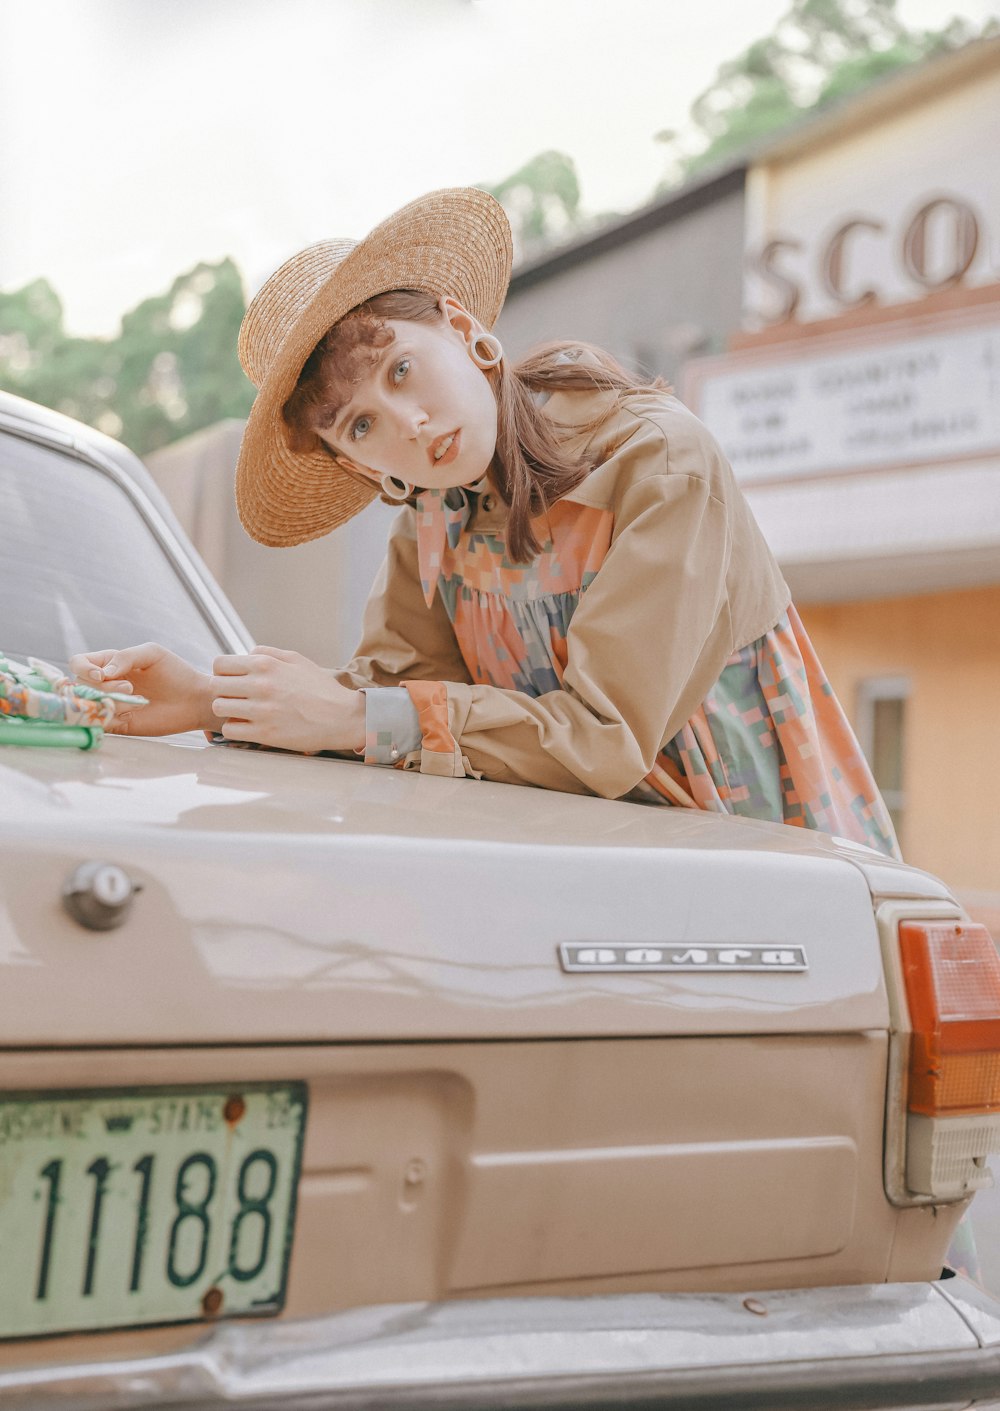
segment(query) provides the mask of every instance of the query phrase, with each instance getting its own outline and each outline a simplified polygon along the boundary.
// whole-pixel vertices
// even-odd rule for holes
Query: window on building
[[[857,720],[859,740],[871,767],[877,784],[892,818],[898,836],[902,838],[905,818],[905,719],[910,689],[908,679],[899,677],[885,677],[865,679],[859,687]]]

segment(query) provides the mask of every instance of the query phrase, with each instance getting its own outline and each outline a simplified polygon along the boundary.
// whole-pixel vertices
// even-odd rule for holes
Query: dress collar
[[[419,571],[423,595],[429,608],[433,602],[446,556],[456,548],[463,533],[472,520],[485,532],[502,532],[506,511],[485,476],[470,486],[420,492],[415,503]],[[617,393],[597,391],[555,392],[544,401],[544,408],[560,440],[581,456],[590,455],[600,464],[626,436],[627,418],[622,417]],[[606,490],[599,490],[587,480],[563,498],[574,503],[605,505]],[[495,497],[497,506],[489,504]]]
[[[481,495],[487,492],[489,486],[485,475],[473,485],[445,490],[435,489],[422,491],[417,497],[415,506],[419,569],[422,591],[428,607],[432,605],[446,553],[455,549],[464,530],[475,512]]]

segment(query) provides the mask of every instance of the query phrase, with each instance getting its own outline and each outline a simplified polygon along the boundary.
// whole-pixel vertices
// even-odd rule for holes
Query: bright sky
[[[499,181],[541,150],[557,148],[576,159],[586,211],[627,210],[648,199],[665,166],[656,131],[686,126],[688,107],[722,62],[771,29],[787,0],[365,0],[0,0],[0,288],[11,289],[45,275],[63,297],[72,334],[114,334],[123,312],[199,261],[233,255],[252,288],[294,251],[325,236],[359,236],[402,203],[435,187]],[[980,22],[1000,12],[1000,0],[899,0],[898,12],[909,24],[938,27],[956,14]]]

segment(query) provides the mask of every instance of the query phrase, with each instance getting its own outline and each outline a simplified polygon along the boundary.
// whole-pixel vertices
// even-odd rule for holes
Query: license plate
[[[0,1103],[0,1338],[192,1321],[220,1315],[272,1315],[283,1307],[306,1115],[306,1085],[292,1083],[80,1091],[6,1096]]]

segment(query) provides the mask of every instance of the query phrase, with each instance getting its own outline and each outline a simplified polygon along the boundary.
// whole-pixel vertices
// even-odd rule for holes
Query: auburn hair
[[[615,391],[621,398],[636,390],[668,388],[661,379],[642,380],[630,374],[605,351],[577,342],[549,342],[510,367],[505,359],[496,367],[485,371],[498,405],[497,446],[487,475],[508,509],[505,539],[508,556],[515,562],[528,562],[541,551],[531,522],[586,479],[594,463],[568,453],[558,440],[558,429],[539,407],[536,394],[560,391]],[[310,355],[283,410],[291,449],[301,453],[327,447],[316,433],[332,426],[355,388],[377,362],[382,349],[394,341],[388,320],[434,322],[445,318],[435,297],[422,291],[398,290],[379,295],[350,311],[329,330]],[[581,363],[566,355],[588,350],[593,356]],[[358,474],[330,450],[331,457],[349,474]]]

